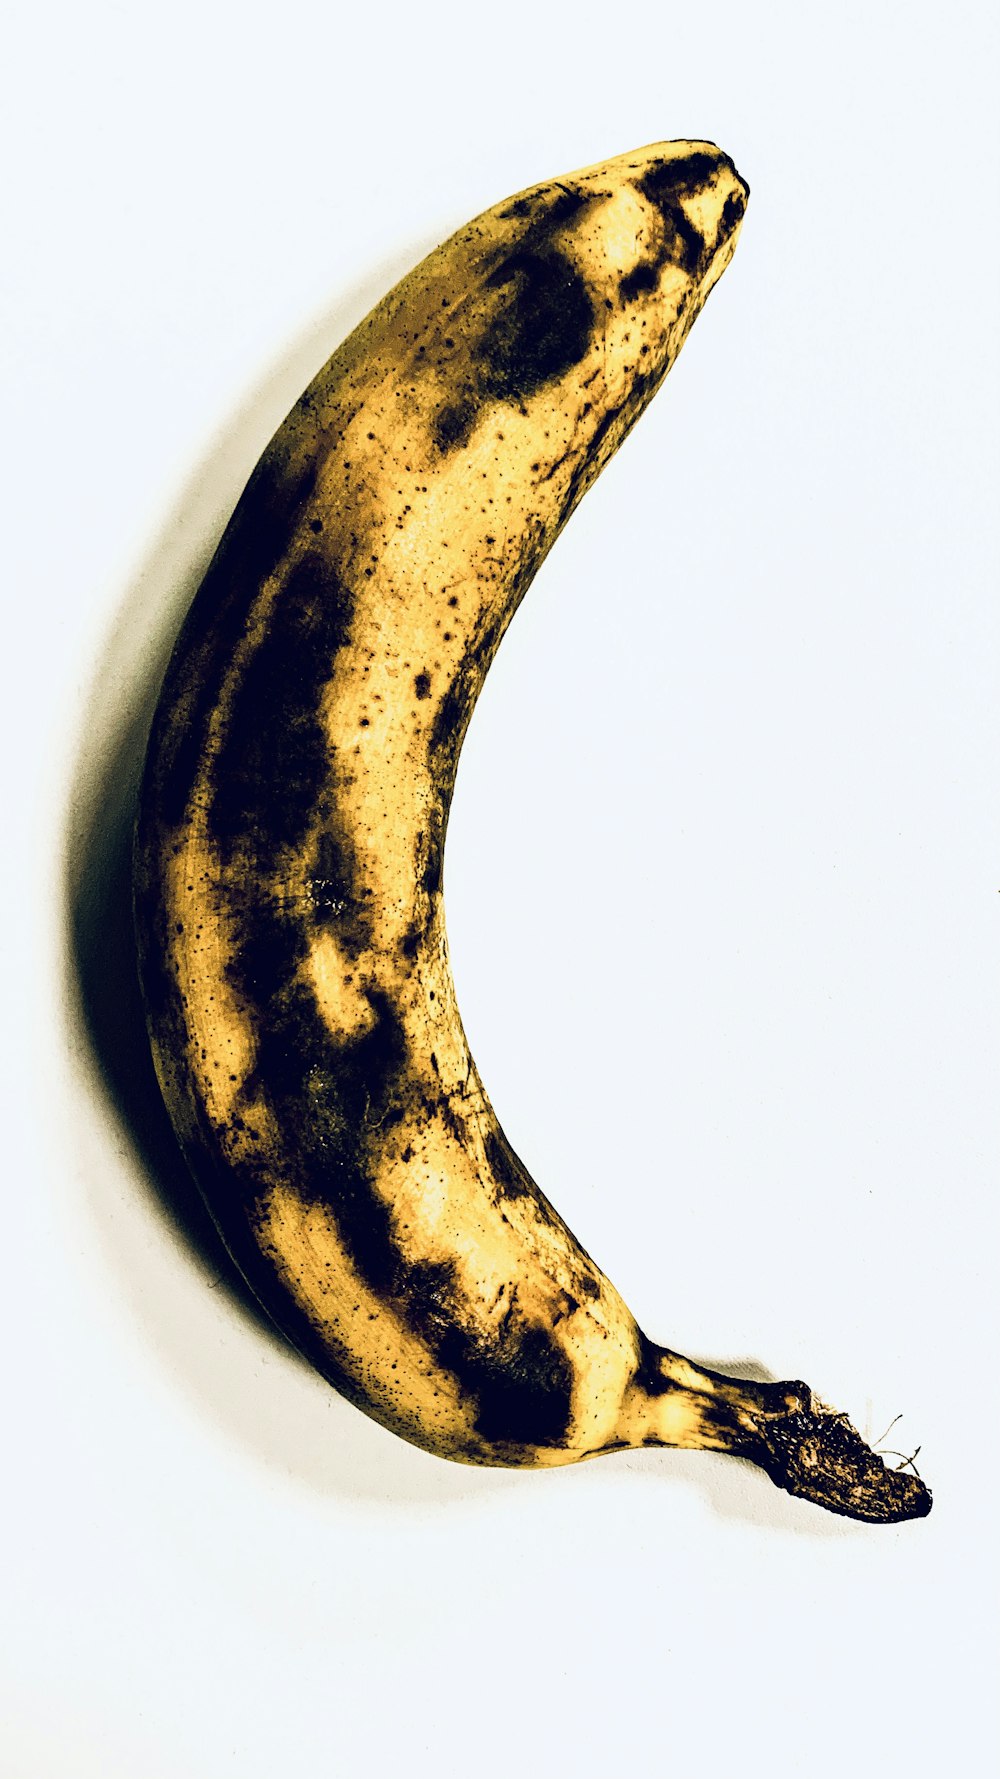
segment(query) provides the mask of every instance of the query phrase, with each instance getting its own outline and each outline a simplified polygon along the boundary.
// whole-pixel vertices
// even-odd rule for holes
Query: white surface
[[[4,1274],[2,1772],[14,1779],[214,1779],[300,1773],[828,1775],[981,1771],[994,1746],[995,1432],[997,449],[995,23],[987,5],[674,9],[658,0],[596,14],[537,5],[340,10],[320,4],[69,7],[24,8],[7,34],[5,412]],[[127,788],[151,685],[178,618],[258,451],[326,352],[411,261],[477,210],[526,185],[653,139],[695,134],[727,147],[753,188],[742,242],[667,387],[561,539],[503,647],[467,743],[446,873],[456,976],[474,1050],[512,1140],[653,1335],[707,1360],[753,1359],[841,1405],[918,1459],[937,1501],[926,1523],[866,1530],[788,1500],[746,1467],[705,1455],[643,1454],[540,1477],[465,1473],[404,1447],[346,1406],[243,1312],[164,1202],[101,1074],[81,1016],[66,884],[101,914],[102,826]]]

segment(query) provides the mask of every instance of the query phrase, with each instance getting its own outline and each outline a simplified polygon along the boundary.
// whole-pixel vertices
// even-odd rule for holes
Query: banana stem
[[[650,1348],[643,1379],[651,1411],[651,1425],[660,1417],[664,1434],[670,1424],[672,1400],[679,1391],[689,1396],[698,1432],[688,1443],[732,1453],[762,1468],[778,1487],[838,1514],[871,1523],[892,1523],[926,1516],[931,1510],[932,1496],[920,1477],[903,1469],[889,1469],[878,1454],[869,1447],[845,1415],[826,1408],[803,1382],[753,1383],[698,1367],[666,1349]],[[667,1435],[661,1443],[679,1443]]]
[[[890,1523],[927,1516],[933,1497],[918,1475],[890,1467],[864,1441],[846,1415],[813,1407],[764,1419],[758,1426],[759,1451],[746,1454],[764,1469],[776,1484],[791,1493],[845,1516],[874,1523]]]

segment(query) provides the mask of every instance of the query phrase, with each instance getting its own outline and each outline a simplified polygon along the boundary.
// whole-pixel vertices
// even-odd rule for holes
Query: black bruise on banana
[[[556,1446],[564,1440],[569,1424],[574,1377],[571,1362],[545,1328],[519,1323],[513,1303],[507,1308],[492,1345],[476,1339],[455,1316],[455,1307],[461,1303],[454,1266],[436,1261],[411,1268],[410,1324],[427,1343],[439,1364],[460,1379],[476,1403],[474,1430],[490,1446],[515,1448]]]
[[[227,971],[255,1035],[256,1059],[239,1095],[245,1109],[263,1102],[280,1127],[300,1131],[293,1182],[302,1199],[330,1209],[359,1277],[426,1341],[475,1405],[474,1430],[487,1441],[518,1447],[559,1443],[569,1426],[573,1367],[545,1330],[506,1317],[492,1346],[461,1325],[461,1298],[453,1265],[408,1264],[394,1234],[393,1217],[375,1188],[372,1129],[384,1135],[426,1098],[408,1066],[402,1027],[387,997],[371,986],[365,993],[375,1021],[360,1035],[337,1045],[326,1030],[314,995],[297,980],[317,915],[265,896],[241,910],[241,939]],[[302,844],[325,800],[332,767],[317,710],[337,653],[349,637],[354,601],[317,554],[301,556],[286,577],[267,630],[266,646],[251,648],[216,756],[206,819],[213,846],[226,865],[238,858],[242,874],[265,884],[285,852]],[[356,956],[371,934],[363,913],[364,889],[347,849],[324,827],[315,844],[315,872],[333,890],[325,914],[345,949]],[[245,1172],[244,1190],[250,1219],[267,1183],[252,1165]],[[500,1173],[505,1187],[517,1195],[531,1182],[506,1164]],[[428,865],[428,900],[440,887],[440,845]],[[513,1155],[499,1130],[488,1138],[491,1156]],[[416,676],[417,698],[429,696],[429,676]],[[472,687],[466,684],[462,730],[471,711]]]
[[[619,284],[620,299],[626,303],[655,289],[664,264],[673,264],[695,278],[704,263],[709,248],[704,236],[684,212],[683,197],[697,191],[712,174],[714,164],[711,156],[694,153],[669,168],[652,168],[637,181],[637,188],[658,210],[662,223],[661,241],[656,249],[622,278]],[[736,190],[727,197],[721,213],[716,244],[729,236],[742,220],[746,206],[746,191]]]
[[[706,1446],[747,1455],[783,1485],[810,1497],[825,1424],[803,1386],[745,1384],[699,1368],[649,1340],[515,1155],[474,1073],[449,983],[441,908],[443,850],[459,749],[491,659],[539,564],[579,500],[655,393],[731,252],[747,193],[729,158],[708,144],[661,145],[521,195],[460,231],[386,298],[309,386],[253,475],[183,628],[153,726],[136,845],[136,919],[150,1034],[163,1091],[197,1181],[237,1265],[278,1326],[346,1396],[391,1429],[443,1456],[479,1463],[544,1465],[647,1444]],[[838,1420],[826,1458],[831,1508],[883,1519],[927,1511],[915,1483],[859,1464]],[[449,491],[429,529],[421,505],[439,486]]]
[[[325,825],[316,837],[311,854],[308,880],[310,905],[316,929],[336,929],[345,952],[355,958],[370,941],[372,934],[371,919],[363,904],[354,899],[354,886],[357,880],[357,865],[351,838],[338,820],[335,808],[324,816]]]
[[[445,404],[435,418],[433,432],[442,455],[466,444],[485,403],[524,399],[580,362],[591,340],[595,318],[594,304],[584,279],[556,243],[558,232],[595,202],[594,194],[560,185],[529,194],[498,213],[501,220],[526,221],[506,253],[492,255],[482,280],[483,292],[488,294],[486,319],[471,332],[463,326],[462,347],[464,368],[457,398]]]
[[[410,1066],[402,1026],[388,998],[371,986],[365,992],[375,1020],[362,1034],[338,1045],[328,1035],[313,995],[295,981],[297,967],[309,946],[300,922],[271,908],[259,914],[231,972],[247,1003],[257,1041],[256,1062],[239,1096],[247,1109],[263,1101],[280,1126],[299,1131],[293,1184],[302,1199],[330,1210],[360,1279],[427,1343],[436,1360],[457,1378],[464,1395],[475,1403],[474,1430],[487,1443],[513,1448],[558,1445],[569,1425],[573,1380],[572,1364],[546,1329],[507,1314],[491,1343],[463,1324],[463,1302],[455,1265],[408,1261],[396,1237],[393,1213],[375,1188],[376,1151],[385,1134],[429,1104]],[[498,1131],[490,1137],[492,1157],[501,1160],[501,1182],[512,1196],[529,1189],[531,1181]],[[235,1183],[242,1181],[251,1222],[269,1181],[251,1166],[232,1170]],[[308,1328],[298,1329],[298,1343],[311,1341]]]
[[[319,695],[334,669],[336,655],[350,634],[353,599],[317,551],[299,558],[287,575],[268,626],[266,645],[252,648],[237,688],[216,763],[208,819],[211,839],[224,864],[242,855],[259,874],[271,874],[284,851],[299,846],[313,825],[330,776],[331,762],[318,708]]]
[[[484,1145],[486,1156],[493,1178],[498,1184],[503,1196],[509,1199],[529,1196],[536,1190],[535,1183],[523,1163],[514,1151],[502,1130],[498,1128],[487,1134]]]
[[[300,1131],[294,1185],[303,1199],[330,1209],[360,1278],[427,1342],[438,1363],[456,1375],[464,1394],[475,1403],[474,1431],[490,1444],[518,1448],[559,1444],[569,1424],[573,1379],[571,1362],[543,1327],[527,1325],[510,1310],[490,1343],[462,1324],[462,1295],[454,1265],[408,1262],[395,1236],[393,1215],[376,1189],[373,1149],[384,1134],[413,1115],[414,1104],[433,1109],[409,1063],[402,1028],[389,1000],[372,987],[365,992],[376,1019],[362,1035],[338,1045],[329,1038],[313,995],[294,981],[309,944],[301,922],[274,908],[263,909],[243,943],[230,975],[246,1000],[257,1038],[257,1060],[239,1095],[247,1110],[262,1099],[281,1125]],[[502,1196],[519,1197],[534,1186],[499,1127],[486,1141]],[[252,1167],[233,1170],[236,1182],[243,1176],[250,1219],[268,1181]],[[462,1136],[447,1100],[434,1103]],[[298,1339],[309,1341],[309,1330],[302,1328]]]
[[[466,444],[485,403],[524,400],[580,362],[591,341],[595,309],[584,280],[566,257],[553,248],[542,250],[521,248],[504,258],[485,279],[486,290],[496,293],[496,302],[487,328],[466,343],[472,370],[458,400],[445,405],[435,419],[434,436],[439,449],[444,455]]]
[[[264,583],[283,558],[289,538],[315,489],[316,465],[311,461],[289,475],[288,470],[265,455],[246,488],[187,617],[165,679],[149,746],[160,758],[159,787],[164,821],[177,825],[182,821],[204,754],[208,727],[214,710],[219,667],[230,660],[246,633],[246,588]]]

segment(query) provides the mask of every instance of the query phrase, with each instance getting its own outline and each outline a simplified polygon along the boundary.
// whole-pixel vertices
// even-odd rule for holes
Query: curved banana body
[[[137,838],[136,904],[142,978],[157,1072],[184,1149],[223,1238],[252,1289],[287,1336],[343,1393],[387,1427],[439,1455],[474,1463],[551,1466],[639,1443],[741,1451],[789,1488],[874,1519],[924,1512],[915,1480],[859,1461],[845,1420],[819,1412],[804,1385],[755,1385],[719,1377],[650,1342],[510,1149],[466,1045],[450,972],[442,900],[442,852],[459,748],[489,664],[527,585],[573,509],[657,389],[735,247],[748,192],[728,157],[708,142],[659,144],[533,189],[481,215],[410,272],[330,359],[280,428],[252,477],[187,619],[164,685],[149,749]],[[801,1454],[810,1439],[830,1472],[820,1489]]]

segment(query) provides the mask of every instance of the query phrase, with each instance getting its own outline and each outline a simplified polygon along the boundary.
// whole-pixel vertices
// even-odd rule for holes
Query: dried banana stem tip
[[[761,1449],[753,1458],[779,1487],[836,1513],[872,1523],[892,1523],[926,1516],[931,1510],[932,1496],[918,1475],[899,1469],[890,1469],[864,1441],[844,1414],[799,1408],[784,1415],[760,1419],[757,1430]]]

